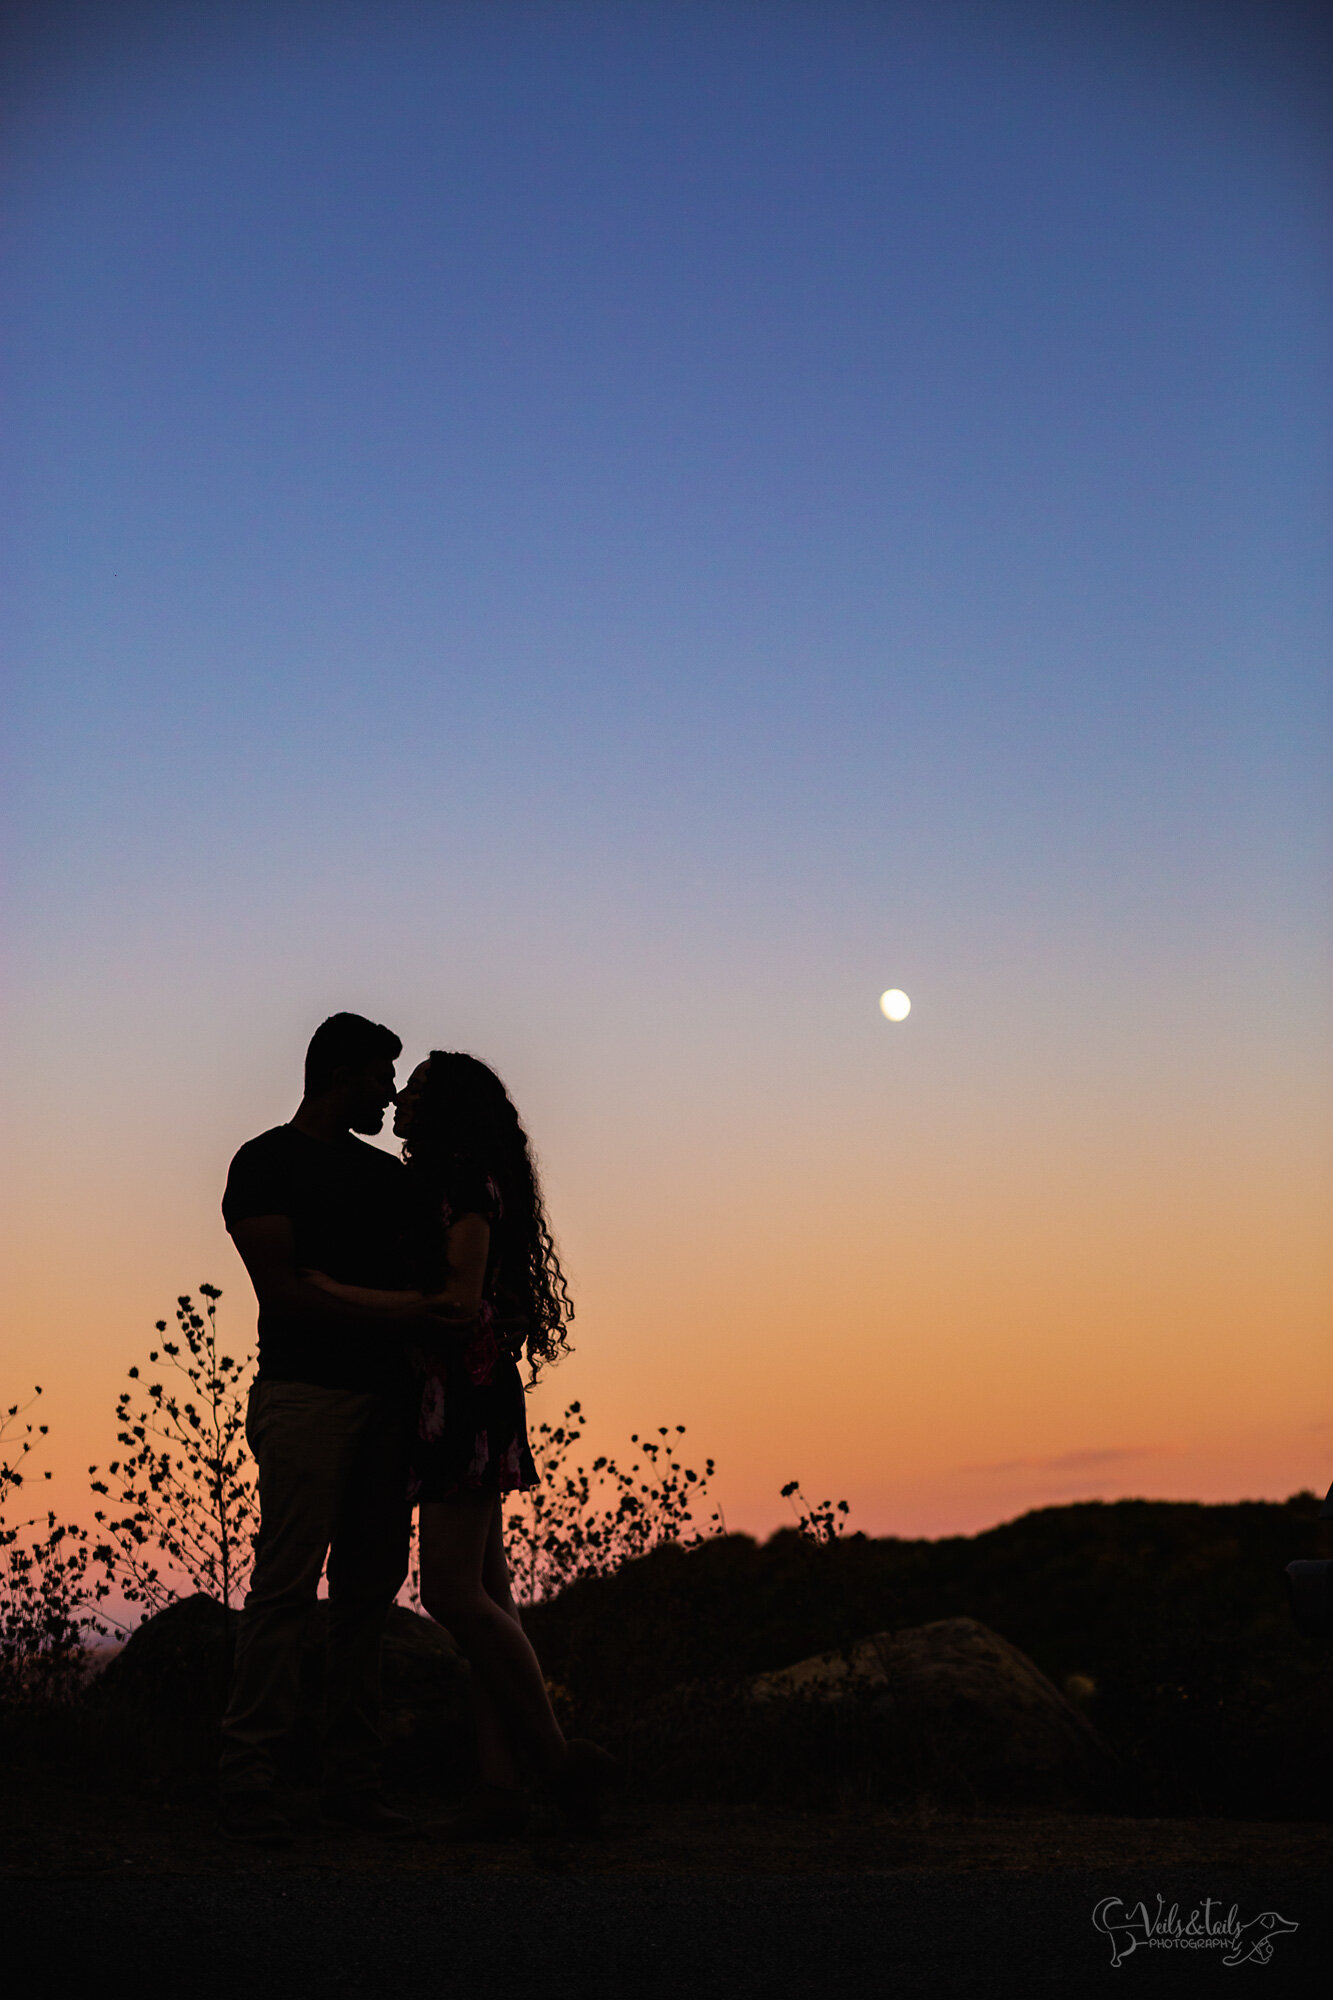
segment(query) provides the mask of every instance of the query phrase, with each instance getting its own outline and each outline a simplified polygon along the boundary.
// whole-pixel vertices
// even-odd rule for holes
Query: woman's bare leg
[[[518,1788],[521,1782],[519,1767],[501,1709],[476,1669],[470,1675],[469,1696],[477,1743],[479,1776],[481,1783],[508,1790]]]
[[[421,1597],[425,1609],[451,1632],[469,1661],[481,1706],[476,1710],[484,1776],[497,1783],[513,1783],[513,1752],[526,1753],[543,1777],[563,1766],[566,1743],[550,1704],[539,1662],[518,1620],[509,1586],[500,1533],[500,1496],[471,1493],[448,1501],[424,1504],[420,1510]],[[507,1775],[499,1776],[501,1750],[507,1762]],[[489,1581],[503,1597],[500,1602],[487,1586]],[[486,1768],[494,1755],[496,1776]]]
[[[521,1624],[521,1618],[513,1598],[511,1580],[503,1534],[503,1513],[504,1495],[499,1495],[491,1512],[483,1560],[482,1581],[488,1595],[517,1623]]]
[[[470,1694],[478,1745],[480,1781],[507,1789],[519,1786],[520,1774],[503,1716],[480,1674],[470,1675]],[[482,1582],[487,1595],[516,1623],[521,1623],[513,1598],[503,1539],[503,1495],[492,1510],[483,1557]]]

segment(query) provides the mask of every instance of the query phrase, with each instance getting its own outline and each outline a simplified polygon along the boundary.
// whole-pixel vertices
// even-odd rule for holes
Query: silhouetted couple
[[[461,1836],[496,1837],[522,1830],[532,1781],[546,1789],[576,1826],[594,1825],[611,1761],[591,1743],[566,1744],[512,1597],[502,1535],[502,1495],[535,1484],[518,1359],[525,1352],[533,1372],[564,1350],[572,1309],[546,1221],[525,1133],[498,1076],[470,1055],[433,1052],[395,1092],[399,1039],[383,1026],[342,1013],[322,1023],[307,1049],[304,1096],[292,1120],[243,1145],[230,1166],[222,1213],[259,1298],[258,1370],[250,1394],[247,1435],[258,1471],[261,1529],[240,1627],[220,1765],[222,1827],[235,1839],[284,1845],[292,1833],[274,1798],[277,1751],[298,1716],[302,1651],[326,1560],[329,1600],[323,1729],[325,1815],[375,1832],[407,1831],[413,1823],[384,1803],[378,1718],[379,1648],[387,1613],[407,1575],[412,1504],[418,1502],[422,1604],[452,1633],[468,1660],[481,1781],[450,1822]],[[353,1135],[378,1133],[393,1103],[402,1163]]]

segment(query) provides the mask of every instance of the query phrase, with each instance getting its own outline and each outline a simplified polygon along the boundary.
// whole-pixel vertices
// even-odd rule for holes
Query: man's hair
[[[402,1049],[401,1040],[388,1028],[352,1013],[342,1012],[329,1017],[317,1029],[311,1039],[305,1057],[304,1085],[307,1095],[325,1089],[332,1083],[335,1071],[342,1067],[359,1069],[379,1060],[397,1061]]]

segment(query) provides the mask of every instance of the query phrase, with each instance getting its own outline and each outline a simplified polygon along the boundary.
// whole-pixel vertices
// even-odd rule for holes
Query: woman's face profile
[[[393,1126],[394,1134],[402,1140],[410,1141],[412,1123],[425,1089],[430,1067],[429,1061],[424,1061],[415,1068],[404,1086],[398,1091]]]

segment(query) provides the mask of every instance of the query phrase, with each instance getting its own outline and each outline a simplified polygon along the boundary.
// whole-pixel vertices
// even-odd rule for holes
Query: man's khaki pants
[[[222,1726],[220,1788],[226,1794],[268,1789],[274,1781],[276,1749],[296,1721],[303,1642],[327,1555],[329,1608],[324,1725],[324,1789],[332,1796],[379,1790],[379,1647],[387,1613],[407,1573],[410,1519],[407,1498],[407,1429],[403,1397],[260,1379],[251,1387],[245,1432],[257,1465],[261,1518],[253,1575],[240,1620],[230,1699]]]

